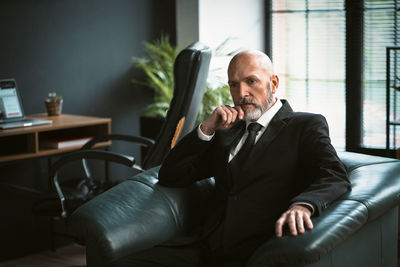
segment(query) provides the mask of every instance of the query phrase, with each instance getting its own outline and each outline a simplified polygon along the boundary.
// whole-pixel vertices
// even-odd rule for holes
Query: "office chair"
[[[144,137],[113,134],[94,138],[84,145],[82,149],[68,154],[62,157],[51,166],[50,173],[57,196],[45,198],[34,204],[34,213],[56,217],[66,218],[82,204],[112,187],[116,183],[96,180],[90,170],[87,159],[118,163],[140,171],[148,169],[161,164],[167,154],[180,139],[194,128],[197,116],[205,89],[211,55],[211,48],[197,42],[180,51],[174,63],[174,90],[172,100],[164,122],[158,136],[155,141]],[[109,141],[107,140],[132,142],[149,148],[141,166],[137,165],[134,157],[124,155],[109,151],[91,149],[99,142]],[[81,161],[85,176],[79,178],[60,181],[58,173],[61,168],[75,161]]]
[[[115,140],[137,143],[141,145],[150,148],[142,161],[141,166],[137,165],[132,166],[140,171],[148,169],[161,164],[167,154],[181,138],[191,131],[194,127],[205,90],[211,54],[210,48],[199,42],[196,42],[186,48],[179,53],[174,64],[174,87],[173,96],[165,120],[155,141],[148,138],[127,135],[113,134],[104,136],[96,137],[84,145],[83,149],[88,149],[100,142]],[[83,164],[86,172],[90,173],[87,163],[84,159]]]

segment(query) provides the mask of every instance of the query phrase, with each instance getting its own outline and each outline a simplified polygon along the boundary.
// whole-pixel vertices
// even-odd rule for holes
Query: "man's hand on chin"
[[[287,210],[287,211],[282,214],[280,218],[276,221],[275,228],[275,233],[278,238],[283,236],[283,227],[287,224],[291,235],[296,236],[305,232],[305,228],[311,230],[313,226],[311,219],[311,211],[307,208],[301,205],[294,205]]]
[[[222,130],[230,128],[234,124],[237,119],[242,120],[244,117],[244,112],[240,106],[236,106],[232,107],[228,105],[223,105],[216,108],[212,113],[205,121],[200,124],[200,130],[206,135],[211,135],[217,130]]]

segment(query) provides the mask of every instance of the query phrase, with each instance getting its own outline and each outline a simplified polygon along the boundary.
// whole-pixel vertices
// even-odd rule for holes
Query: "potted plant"
[[[62,110],[63,99],[62,96],[58,96],[55,92],[50,92],[45,100],[46,109],[47,109],[48,116],[56,116],[61,114]]]

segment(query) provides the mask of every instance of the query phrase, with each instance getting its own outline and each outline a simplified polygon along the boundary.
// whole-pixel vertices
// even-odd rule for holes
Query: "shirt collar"
[[[283,105],[279,98],[277,97],[275,97],[276,100],[272,107],[268,110],[262,114],[262,115],[256,122],[260,124],[265,128],[267,127],[269,123],[279,110]],[[246,129],[251,122],[246,120]]]

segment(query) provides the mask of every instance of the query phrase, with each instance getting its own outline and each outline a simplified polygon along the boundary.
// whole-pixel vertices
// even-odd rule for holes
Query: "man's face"
[[[274,100],[273,94],[276,92],[277,84],[277,75],[271,75],[270,71],[261,59],[259,55],[249,54],[239,56],[234,62],[230,64],[228,71],[229,84],[232,97],[235,105],[242,108],[245,114],[245,119],[252,121],[256,120],[267,110],[271,107]]]

